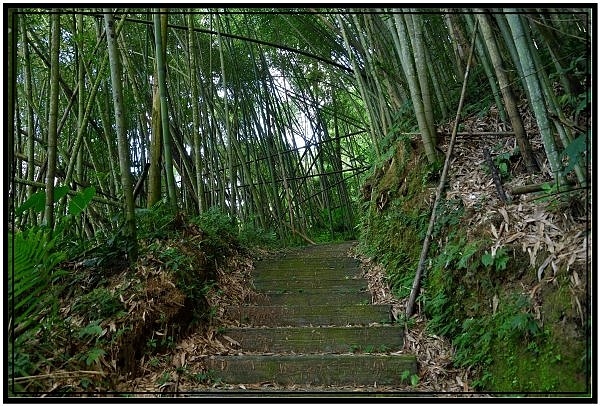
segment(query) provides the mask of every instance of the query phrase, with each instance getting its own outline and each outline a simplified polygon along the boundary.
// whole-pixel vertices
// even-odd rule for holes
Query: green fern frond
[[[50,239],[48,232],[42,229],[14,234],[9,233],[8,244],[8,289],[10,305],[9,309],[15,328],[22,332],[26,325],[30,323],[30,316],[42,310],[44,292],[48,287],[55,266],[64,259],[64,252],[52,252],[56,239]]]

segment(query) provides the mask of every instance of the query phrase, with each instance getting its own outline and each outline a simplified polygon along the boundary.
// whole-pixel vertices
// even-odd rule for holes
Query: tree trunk
[[[49,118],[47,142],[47,164],[45,215],[45,223],[51,230],[54,229],[55,218],[54,213],[54,191],[56,170],[57,154],[57,142],[59,90],[59,67],[60,35],[60,14],[57,13],[58,9],[52,9],[55,13],[51,15],[50,19],[51,23],[50,78],[50,89]]]
[[[483,40],[478,36],[476,43],[477,52],[481,57],[478,59],[480,60],[489,83],[495,103],[498,109],[499,115],[502,122],[506,122],[506,116],[502,102],[500,98],[500,93],[492,69],[489,64],[489,60]],[[475,16],[465,15],[466,22],[468,27],[471,32],[474,30],[474,26]]]
[[[423,44],[422,25],[422,16],[414,14],[410,15],[408,13],[405,17],[411,38],[413,52],[415,63],[415,69],[417,72],[423,103],[423,108],[429,132],[429,136],[435,140],[435,126],[429,81],[427,73],[426,56],[425,58],[426,51]],[[416,12],[416,8],[411,10]]]
[[[410,44],[406,32],[406,27],[402,14],[395,14],[396,29],[397,35],[397,43],[399,53],[408,83],[415,113],[418,123],[428,161],[432,163],[436,162],[438,155],[435,148],[435,134],[430,134],[430,127],[427,121],[424,110],[421,89],[416,75],[413,58],[409,48]]]
[[[114,23],[113,17],[110,9],[104,9],[104,17],[109,58],[115,119],[121,176],[122,190],[124,199],[125,215],[125,233],[127,240],[127,245],[126,249],[129,262],[133,264],[137,259],[138,250],[137,243],[135,211],[135,204],[133,196],[133,191],[129,143],[125,128],[125,118],[123,108],[122,81],[122,77],[120,69],[120,58],[115,38]]]
[[[8,16],[7,21],[8,31],[7,44],[8,68],[7,77],[8,81],[7,86],[7,128],[8,148],[7,155],[8,173],[9,179],[13,179],[16,169],[15,154],[15,119],[16,113],[15,109],[16,105],[16,88],[17,74],[16,70],[17,54],[17,15],[16,10],[8,7],[7,12]],[[9,213],[14,213],[14,199],[15,195],[14,184],[10,181],[9,188]],[[33,138],[33,133],[29,135]]]
[[[147,207],[150,208],[160,200],[162,192],[161,183],[162,143],[162,132],[161,117],[160,98],[157,80],[155,79],[152,85],[152,99],[151,138],[150,165],[148,179],[148,188]],[[158,76],[154,75],[155,78]]]
[[[369,123],[371,137],[376,155],[378,158],[381,154],[378,141],[378,134],[375,129],[372,116],[374,115],[370,106],[365,79],[361,73],[351,48],[352,44],[349,39],[346,30],[343,20],[339,15],[336,15],[343,39],[352,65],[355,78],[360,94],[369,114]]]
[[[561,167],[558,156],[554,139],[547,116],[547,112],[534,63],[525,35],[519,14],[507,14],[506,18],[511,29],[514,41],[522,66],[526,84],[529,90],[530,99],[530,103],[534,112],[552,175],[556,179],[560,182],[562,179],[560,172]],[[517,12],[517,9],[507,9],[511,12]]]
[[[537,164],[534,159],[533,152],[525,131],[517,106],[517,101],[514,95],[495,40],[493,34],[487,15],[483,14],[478,14],[477,16],[498,81],[503,97],[506,110],[509,116],[512,128],[515,134],[516,140],[525,163],[528,173],[535,173],[538,169]],[[483,13],[483,9],[475,9],[477,10]]]
[[[198,195],[198,209],[199,213],[203,213],[206,207],[204,187],[203,172],[202,147],[201,130],[199,106],[200,101],[199,96],[197,75],[198,75],[195,34],[194,31],[194,15],[191,14],[187,16],[188,28],[188,51],[189,73],[191,85],[192,105],[192,115],[193,129],[191,134],[193,149],[193,155],[196,177],[196,188]]]
[[[177,208],[177,199],[174,174],[173,169],[173,162],[170,135],[166,85],[166,51],[167,15],[164,13],[165,9],[161,9],[162,14],[158,14],[159,10],[155,10],[154,19],[154,30],[156,50],[156,59],[158,78],[158,85],[160,97],[160,110],[162,133],[163,148],[164,156],[169,205],[174,212]]]
[[[222,31],[219,18],[217,18],[217,35],[220,64],[222,79],[222,83],[224,94],[223,98],[224,112],[223,120],[225,125],[225,130],[227,142],[227,155],[230,191],[229,211],[232,218],[236,215],[237,176],[235,167],[234,166],[234,146],[236,135],[232,130],[230,120],[230,115],[228,97],[228,80],[225,69],[224,53],[223,52],[224,45],[220,33]]]
[[[33,98],[31,61],[27,36],[27,28],[24,19],[20,24],[24,63],[25,75],[24,79],[25,83],[25,97],[27,101],[26,110],[26,123],[28,135],[27,142],[27,155],[28,159],[27,170],[27,180],[34,183],[35,177],[35,167],[34,163],[35,155],[35,118],[32,103]],[[36,190],[32,184],[28,184],[27,195],[31,196]],[[31,224],[37,225],[37,214],[32,213],[31,220]],[[12,139],[14,130],[10,130],[9,134]],[[13,111],[9,106],[9,112]]]

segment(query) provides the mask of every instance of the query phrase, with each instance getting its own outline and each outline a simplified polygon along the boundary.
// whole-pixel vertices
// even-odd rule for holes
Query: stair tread
[[[268,381],[280,384],[347,385],[358,385],[371,384],[390,385],[402,383],[402,377],[407,370],[411,374],[416,373],[416,359],[414,355],[400,354],[299,354],[295,355],[281,354],[267,355],[212,356],[205,359],[204,363],[207,370],[222,376],[225,383],[256,383]]]
[[[403,336],[403,327],[396,325],[381,325],[376,327],[356,326],[332,327],[310,327],[232,328],[225,330],[224,334],[239,343],[241,351],[262,352],[280,352],[311,353],[322,352],[333,353],[356,352],[383,352],[396,351],[402,349],[404,343]]]
[[[391,322],[390,305],[363,305],[339,305],[287,306],[283,305],[269,306],[254,305],[250,306],[230,306],[225,309],[230,319],[235,319],[244,324],[250,324],[258,326],[285,326],[347,325]]]
[[[392,324],[390,304],[372,304],[367,282],[362,276],[358,261],[347,256],[347,252],[356,243],[346,242],[291,250],[277,257],[257,262],[253,276],[254,287],[259,294],[251,303],[225,308],[229,319],[239,321],[240,327],[229,327],[222,333],[231,340],[240,344],[240,354],[207,356],[202,358],[205,368],[225,383],[244,384],[271,382],[284,385],[397,385],[417,371],[416,356],[400,352],[404,345],[403,326]]]

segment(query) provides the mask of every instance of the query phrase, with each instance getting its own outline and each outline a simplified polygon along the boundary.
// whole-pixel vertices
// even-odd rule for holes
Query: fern
[[[9,310],[15,332],[22,333],[38,318],[32,315],[41,313],[48,299],[47,290],[53,276],[57,276],[53,269],[66,256],[61,252],[52,252],[56,239],[49,237],[49,233],[42,229],[14,234],[9,233],[8,244],[8,283],[8,290],[10,303]]]

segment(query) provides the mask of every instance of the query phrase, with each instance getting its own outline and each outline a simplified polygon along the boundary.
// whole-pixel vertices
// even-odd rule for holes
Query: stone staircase
[[[312,246],[296,250],[283,256],[262,261],[256,264],[254,284],[261,297],[256,303],[228,308],[229,317],[239,321],[240,327],[227,329],[223,334],[241,344],[240,355],[212,356],[205,360],[207,370],[227,384],[273,383],[279,385],[345,386],[404,385],[406,377],[415,373],[417,369],[415,356],[399,353],[403,346],[403,331],[401,326],[392,324],[390,305],[372,305],[366,281],[361,278],[359,262],[347,255],[352,242]]]

